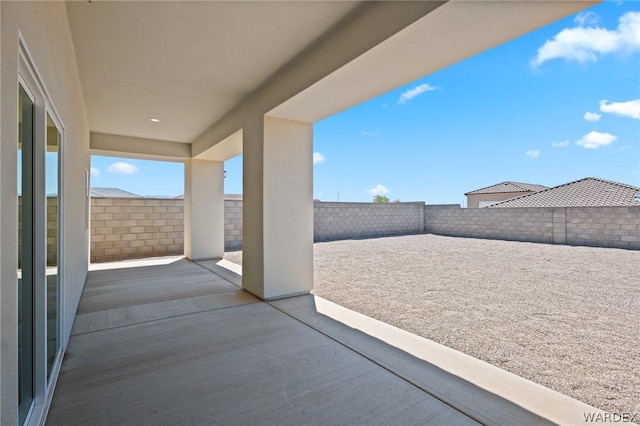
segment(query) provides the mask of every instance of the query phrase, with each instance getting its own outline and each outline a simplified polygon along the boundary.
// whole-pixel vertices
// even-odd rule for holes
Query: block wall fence
[[[558,244],[634,249],[640,249],[640,206],[538,208],[516,208],[474,209],[462,208],[458,205],[425,205],[425,232],[441,235]]]
[[[640,249],[640,207],[525,208],[493,209],[476,209],[462,208],[458,205],[426,205],[422,202],[378,204],[373,203],[325,202],[315,201],[314,206],[314,240],[320,241],[427,233],[451,236],[618,248]],[[91,198],[91,262],[100,262],[154,256],[183,255],[183,199],[123,198]],[[225,199],[225,250],[236,250],[242,248],[242,199]],[[52,214],[50,220],[56,220]]]
[[[375,237],[397,235],[418,234],[424,232],[424,202],[402,203],[363,203],[341,202],[314,202],[314,241],[321,241]]]
[[[134,258],[162,256],[183,254],[183,239],[184,235],[183,214],[183,200],[174,199],[128,198],[92,198],[90,213],[90,262],[101,262]]]
[[[91,198],[91,262],[102,262],[135,258],[183,254],[184,235],[183,222],[183,199],[124,198]],[[385,204],[363,203],[336,203],[314,202],[314,224],[316,241],[422,233],[424,225],[424,203],[395,203]],[[242,200],[234,199],[224,199],[225,250],[239,250],[242,246]]]

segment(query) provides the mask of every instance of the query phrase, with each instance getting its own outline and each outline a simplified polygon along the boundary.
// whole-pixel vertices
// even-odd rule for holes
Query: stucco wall
[[[35,66],[64,128],[62,149],[65,162],[62,169],[65,201],[63,217],[64,263],[61,272],[63,279],[62,341],[66,345],[84,283],[88,265],[88,235],[84,220],[85,168],[89,168],[89,127],[66,12],[66,5],[62,2],[2,2],[0,4],[1,15],[0,96],[1,101],[0,156],[0,193],[1,197],[0,238],[2,245],[0,260],[0,328],[2,332],[2,345],[0,353],[0,424],[13,425],[17,419],[17,332],[17,308],[16,273],[18,261],[17,172],[17,147],[18,119],[17,114],[19,33],[21,34]]]
[[[512,208],[490,209],[463,209],[458,205],[426,205],[425,210],[425,232],[444,235],[481,238],[606,247],[640,249],[640,207],[579,207],[557,208]]]

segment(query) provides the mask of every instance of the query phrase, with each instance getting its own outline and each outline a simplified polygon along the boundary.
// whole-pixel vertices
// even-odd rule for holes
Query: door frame
[[[33,363],[33,402],[23,424],[28,425],[41,424],[48,410],[59,373],[66,342],[67,326],[64,321],[64,278],[65,274],[64,249],[64,229],[65,181],[64,176],[66,131],[62,120],[56,109],[49,92],[46,88],[29,51],[22,33],[19,33],[18,66],[18,84],[33,96],[34,105],[33,154],[33,172],[32,176],[33,194],[33,235],[31,248],[33,259]],[[58,208],[57,229],[58,271],[58,303],[57,322],[59,345],[50,376],[47,371],[47,286],[46,271],[47,257],[46,226],[47,226],[45,172],[47,116],[51,118],[60,133],[58,157]]]

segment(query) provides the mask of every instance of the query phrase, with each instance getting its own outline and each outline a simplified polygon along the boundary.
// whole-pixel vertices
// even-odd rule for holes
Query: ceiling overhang
[[[102,1],[84,2],[68,1],[66,7],[91,131],[160,140],[190,143],[208,127],[244,100],[272,75],[348,15],[361,6],[360,2],[270,1]]]
[[[241,129],[217,143],[210,148],[194,156],[194,159],[214,161],[224,161],[239,155],[243,153],[243,130]]]
[[[446,2],[426,1],[329,2],[306,1],[294,2],[68,2],[67,9],[92,134],[90,147],[93,153],[148,155],[174,159],[197,158],[221,161],[242,151],[241,131],[247,120],[259,119],[265,115],[306,122],[314,122],[348,108],[593,5],[600,1],[451,1]]]
[[[514,1],[508,0],[486,1],[451,0],[390,37],[339,69],[273,108],[268,114],[283,118],[307,122],[317,121],[435,72],[596,4],[601,1]]]
[[[168,141],[120,135],[90,132],[90,153],[96,155],[124,157],[154,160],[173,161],[182,161],[191,158],[191,148],[190,144]]]

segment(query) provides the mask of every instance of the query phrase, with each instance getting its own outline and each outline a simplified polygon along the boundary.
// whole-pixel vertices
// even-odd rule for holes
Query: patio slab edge
[[[582,402],[478,359],[430,340],[348,309],[318,296],[302,296],[308,298],[312,297],[315,309],[318,313],[383,342],[404,352],[418,359],[426,362],[481,389],[497,396],[539,417],[556,424],[584,424],[586,413],[604,413],[603,411]],[[297,315],[294,309],[288,309],[287,300],[292,301],[292,298],[270,303],[293,316]],[[407,373],[397,372],[401,375]],[[390,370],[395,369],[390,365]]]

